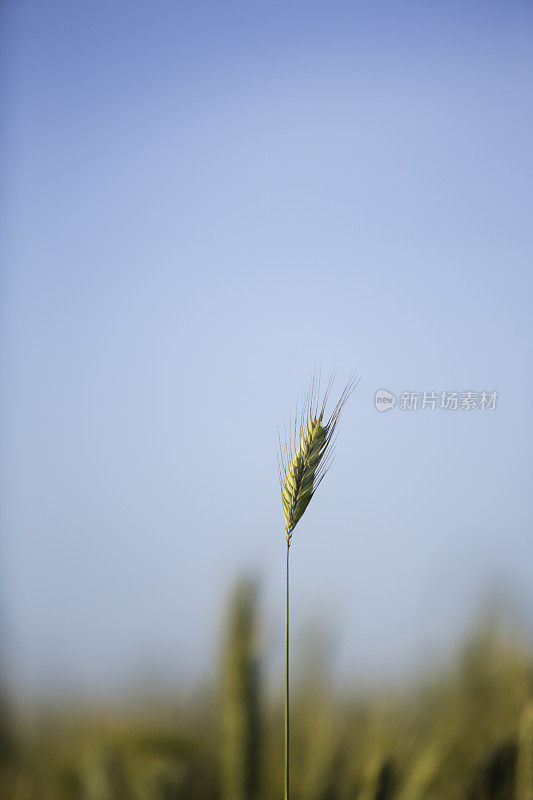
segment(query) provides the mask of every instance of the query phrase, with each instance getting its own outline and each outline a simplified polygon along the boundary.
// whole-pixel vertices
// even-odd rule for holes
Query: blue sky
[[[532,627],[532,376],[532,9],[528,3],[324,3],[22,2],[2,6],[2,245],[3,478],[2,609],[7,670],[21,688],[103,689],[152,673],[180,678],[207,672],[216,648],[224,598],[236,575],[251,570],[260,577],[265,615],[264,646],[275,663],[282,645],[283,529],[276,469],[277,429],[307,385],[315,363],[338,372],[338,386],[356,366],[363,377],[345,412],[334,465],[293,538],[294,635],[309,619],[327,615],[338,634],[338,667],[344,675],[397,674],[452,646],[493,591],[503,591]],[[497,390],[500,398],[495,412],[375,412],[374,394],[381,386],[392,391]]]

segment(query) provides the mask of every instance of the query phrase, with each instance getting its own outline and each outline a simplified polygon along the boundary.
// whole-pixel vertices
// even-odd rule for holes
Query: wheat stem
[[[289,748],[289,736],[290,732],[289,719],[289,553],[292,534],[329,467],[334,443],[334,436],[339,417],[343,407],[357,383],[355,374],[351,376],[343,392],[328,421],[324,420],[325,407],[331,390],[333,375],[330,379],[320,402],[320,381],[315,372],[306,400],[302,404],[300,411],[300,425],[298,431],[298,405],[294,425],[294,440],[291,441],[292,425],[289,421],[289,438],[285,427],[285,440],[283,445],[278,431],[279,444],[278,467],[286,534],[286,611],[285,666],[284,729],[284,800],[289,800],[290,769]]]
[[[285,696],[284,719],[284,800],[289,800],[289,723],[289,559],[290,541],[287,537],[286,566],[286,624],[285,647]]]

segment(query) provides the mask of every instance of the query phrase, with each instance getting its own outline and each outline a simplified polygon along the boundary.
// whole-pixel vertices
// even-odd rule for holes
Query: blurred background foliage
[[[341,686],[331,673],[327,654],[315,646],[306,654],[294,684],[292,700],[293,798],[302,800],[533,800],[533,661],[530,645],[493,615],[478,626],[449,663],[432,667],[432,672],[401,686],[373,689]],[[4,800],[256,800],[273,800],[281,796],[283,746],[281,691],[268,691],[261,674],[260,618],[256,585],[250,580],[240,580],[229,599],[215,679],[212,686],[199,687],[181,700],[168,697],[163,703],[141,701],[117,707],[56,705],[38,708],[14,701],[3,691],[0,722],[0,797]]]

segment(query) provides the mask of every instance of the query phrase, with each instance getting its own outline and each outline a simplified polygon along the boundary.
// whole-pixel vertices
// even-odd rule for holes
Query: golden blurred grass
[[[486,623],[472,635],[448,665],[408,688],[373,692],[341,689],[324,672],[309,670],[312,679],[296,683],[293,699],[293,800],[533,800],[533,663],[528,645],[504,627]],[[0,797],[4,800],[211,800],[238,795],[244,800],[279,800],[283,786],[283,718],[281,697],[268,698],[260,689],[254,628],[257,624],[254,592],[248,585],[235,594],[220,663],[220,682],[207,697],[199,694],[184,704],[169,698],[166,707],[125,708],[122,712],[90,708],[75,711],[58,708],[21,715],[15,704],[4,703],[0,728]],[[247,770],[241,782],[235,770]]]

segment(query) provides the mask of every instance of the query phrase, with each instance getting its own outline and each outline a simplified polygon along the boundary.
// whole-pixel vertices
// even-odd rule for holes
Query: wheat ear
[[[295,418],[289,422],[289,430],[285,429],[284,444],[279,435],[279,447],[278,468],[286,535],[286,626],[285,649],[284,758],[284,800],[289,800],[289,780],[290,776],[289,761],[289,551],[293,531],[305,512],[315,492],[330,466],[335,440],[336,428],[342,409],[357,383],[355,373],[351,376],[328,420],[324,420],[326,406],[332,387],[333,377],[331,375],[321,400],[320,381],[315,372],[310,388],[299,414],[297,405]]]

